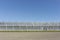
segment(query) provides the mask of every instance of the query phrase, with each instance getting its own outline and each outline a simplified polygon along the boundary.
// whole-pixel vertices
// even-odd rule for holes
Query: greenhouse
[[[47,22],[43,23],[31,22],[19,22],[21,23],[13,22],[1,22],[0,25],[0,31],[60,31],[60,23],[55,22],[54,24],[54,22],[46,23]]]

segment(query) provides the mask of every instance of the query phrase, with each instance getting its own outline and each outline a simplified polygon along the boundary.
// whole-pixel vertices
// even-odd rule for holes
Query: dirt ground
[[[0,32],[0,40],[60,40],[60,32]]]

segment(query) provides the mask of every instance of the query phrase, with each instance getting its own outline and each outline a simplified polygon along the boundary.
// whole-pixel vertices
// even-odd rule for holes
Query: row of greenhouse
[[[56,31],[60,31],[60,23],[52,23],[54,22],[50,23],[30,23],[32,22],[28,23],[15,23],[7,22],[9,23],[3,22],[1,22],[0,25],[0,31],[51,31],[52,30],[53,31],[58,30]]]

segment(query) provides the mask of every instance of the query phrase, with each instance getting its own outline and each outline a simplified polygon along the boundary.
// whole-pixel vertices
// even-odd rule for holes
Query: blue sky
[[[60,22],[60,0],[0,0],[0,22]]]

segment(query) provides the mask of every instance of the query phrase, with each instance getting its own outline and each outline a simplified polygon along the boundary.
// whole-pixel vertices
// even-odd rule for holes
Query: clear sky
[[[55,21],[60,22],[60,0],[0,0],[0,22],[57,22]]]

